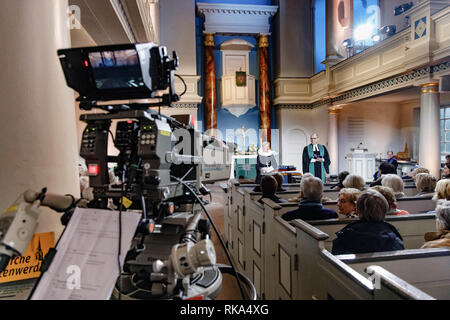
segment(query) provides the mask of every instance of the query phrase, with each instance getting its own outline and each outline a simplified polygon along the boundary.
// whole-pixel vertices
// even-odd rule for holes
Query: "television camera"
[[[83,114],[79,119],[86,123],[80,147],[80,156],[85,159],[89,178],[89,189],[85,190],[81,199],[76,199],[70,195],[63,196],[47,193],[45,189],[40,192],[26,191],[0,218],[0,253],[3,269],[7,265],[10,257],[24,252],[37,224],[40,205],[46,205],[57,211],[65,212],[60,221],[66,225],[77,206],[92,208],[127,210],[137,210],[143,214],[113,294],[113,298],[142,299],[153,299],[190,298],[194,296],[213,298],[221,291],[222,272],[234,273],[244,297],[240,279],[250,287],[251,296],[255,297],[253,285],[248,279],[231,268],[217,265],[214,247],[210,239],[210,228],[212,224],[223,245],[223,241],[205,207],[208,202],[201,197],[212,194],[203,184],[229,179],[233,146],[196,130],[191,123],[185,123],[163,115],[150,107],[170,106],[181,98],[174,91],[174,72],[178,66],[178,59],[174,51],[171,59],[167,54],[166,48],[152,43],[144,43],[57,50],[68,86],[78,92],[79,107],[84,110],[101,109],[102,113]],[[112,140],[119,153],[116,157],[108,153],[111,124],[116,121],[116,130]],[[153,99],[157,102],[136,103],[135,99]],[[120,183],[113,183],[110,179],[111,172],[120,179]],[[126,102],[118,104],[98,103],[125,99]],[[201,218],[203,210],[209,219]],[[21,223],[26,218],[26,227]]]

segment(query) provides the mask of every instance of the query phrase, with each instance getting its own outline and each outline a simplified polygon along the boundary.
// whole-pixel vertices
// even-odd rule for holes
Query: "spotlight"
[[[372,41],[375,43],[380,41],[381,39],[381,35],[378,33],[372,36]]]
[[[397,16],[409,10],[413,6],[413,2],[407,2],[409,3],[405,3],[394,8],[394,15]]]
[[[357,41],[364,41],[370,39],[372,35],[375,28],[376,27],[370,24],[362,24],[357,27],[354,32],[354,39]]]
[[[345,39],[342,43],[342,46],[346,49],[347,53],[347,58],[351,57],[352,56],[354,52],[353,47],[354,49],[354,40],[350,38],[349,39]]]
[[[354,43],[353,39],[349,38],[350,39],[347,39],[342,42],[342,46],[346,48],[353,48],[354,44]]]
[[[387,37],[389,37],[395,34],[396,32],[396,26],[394,25],[388,25],[381,27],[379,30],[379,32]]]
[[[396,32],[396,26],[394,25],[387,25],[378,29],[378,33],[372,36],[372,41],[375,43],[384,40],[389,37],[395,34]]]

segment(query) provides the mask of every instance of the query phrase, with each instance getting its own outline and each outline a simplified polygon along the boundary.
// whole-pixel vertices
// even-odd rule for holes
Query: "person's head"
[[[387,154],[387,159],[391,159],[394,155],[393,151],[388,151]]]
[[[446,163],[450,163],[450,154],[449,154],[445,156],[446,162]]]
[[[434,197],[433,195],[433,200],[450,200],[450,179],[443,179],[441,180],[440,180],[436,183],[435,192]]]
[[[311,144],[317,144],[318,142],[318,138],[319,138],[317,133],[313,133],[310,137]]]
[[[445,178],[450,178],[450,164],[448,161],[444,166],[442,172],[442,177]]]
[[[420,173],[416,175],[415,179],[416,187],[419,192],[434,192],[436,187],[437,180],[433,175],[426,173]]]
[[[344,188],[340,190],[338,200],[337,202],[339,214],[348,215],[356,211],[356,204],[357,200],[361,193],[361,191],[357,189],[353,188]]]
[[[395,166],[387,162],[382,162],[379,167],[379,172],[380,170],[381,175],[390,174],[395,174],[396,172]]]
[[[375,190],[369,189],[361,194],[358,199],[356,207],[357,213],[361,219],[363,219],[369,222],[380,222],[384,220],[386,213],[389,209],[389,205],[387,201],[382,194]]]
[[[436,208],[436,227],[437,231],[441,231],[450,230],[450,202],[446,201],[439,201]]]
[[[404,190],[404,186],[403,179],[397,175],[395,174],[388,174],[383,176],[383,178],[381,182],[382,186],[388,187],[392,189],[393,190],[395,195],[402,193]]]
[[[359,190],[363,190],[365,187],[365,183],[364,179],[360,176],[355,174],[350,174],[344,179],[343,184],[345,188],[354,188]]]
[[[323,189],[323,184],[321,179],[312,176],[305,177],[303,177],[301,181],[300,187],[302,198],[305,198],[311,201],[318,202],[320,202],[322,197]]]
[[[415,181],[415,179],[417,175],[417,174],[422,173],[428,173],[429,175],[430,171],[428,169],[421,167],[419,167],[415,169],[411,172],[411,176]]]
[[[261,181],[260,186],[263,196],[271,196],[275,194],[278,186],[277,183],[276,179],[272,176],[271,175],[267,175],[263,177]]]
[[[375,186],[371,188],[382,194],[387,201],[390,209],[397,209],[397,201],[395,195],[393,191],[390,187],[382,186]]]
[[[343,184],[344,179],[349,175],[349,172],[347,171],[344,171],[340,172],[338,176],[338,180],[340,184]]]
[[[279,173],[275,173],[274,175],[273,173],[273,177],[276,179],[278,187],[278,190],[281,189],[283,184],[284,180],[283,176]]]

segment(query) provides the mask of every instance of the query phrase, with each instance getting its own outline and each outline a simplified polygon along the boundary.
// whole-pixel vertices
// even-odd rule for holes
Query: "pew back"
[[[366,300],[432,300],[436,298],[421,290],[412,284],[407,282],[396,274],[390,272],[384,268],[378,265],[371,265],[361,270],[361,266],[358,266],[360,270],[356,270],[353,264],[352,266],[338,258],[344,256],[334,256],[325,249],[320,251],[319,267],[323,282],[322,290],[319,294],[321,298],[325,299]],[[387,252],[381,254],[395,258],[407,255],[407,250]],[[418,264],[414,259],[406,261],[396,260],[398,265],[403,265],[403,269],[409,269],[404,266],[409,263]],[[377,254],[366,254],[366,256],[372,256]]]
[[[421,247],[424,242],[424,234],[435,229],[435,214],[413,214],[415,215],[395,216],[389,216],[384,220],[396,227],[403,239],[403,242],[405,249],[416,249]],[[331,252],[332,248],[332,242],[336,237],[336,233],[346,226],[348,224],[358,220],[352,219],[345,219],[341,220],[337,219],[332,219],[328,220],[309,221],[310,224],[325,233],[329,236],[324,243],[326,249]]]
[[[373,265],[379,266],[390,272],[424,292],[437,299],[450,299],[450,248],[437,248],[433,249],[425,249],[407,250],[392,252],[387,252],[368,254],[362,254],[351,256],[336,256],[342,261],[361,274],[366,274],[367,268]]]

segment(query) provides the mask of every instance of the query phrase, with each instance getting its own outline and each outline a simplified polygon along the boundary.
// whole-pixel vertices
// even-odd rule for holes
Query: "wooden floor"
[[[208,188],[212,194],[212,202],[206,206],[206,207],[223,239],[226,241],[224,227],[224,214],[225,192],[217,186],[208,186]],[[242,297],[235,277],[225,274],[223,277],[221,294],[215,300],[241,300]],[[217,263],[220,263],[230,265],[224,250],[216,234],[211,225],[211,239],[213,242],[215,247],[217,259]],[[209,196],[204,198],[209,200]]]

